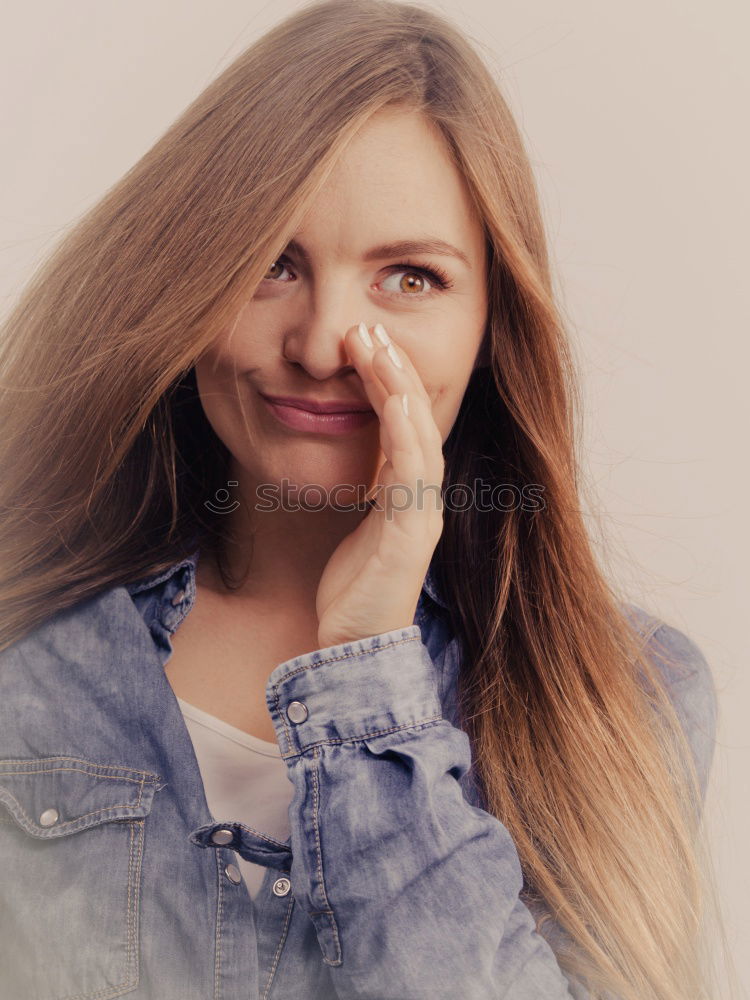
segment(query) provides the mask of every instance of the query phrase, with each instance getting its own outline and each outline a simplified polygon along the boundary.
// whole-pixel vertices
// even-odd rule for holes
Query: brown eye
[[[266,273],[264,277],[273,279],[279,275],[280,271],[283,271],[284,267],[280,260],[275,260],[271,265]],[[272,273],[277,268],[276,273]]]
[[[400,290],[407,292],[415,291],[420,292],[424,290],[425,282],[424,278],[417,272],[413,271],[406,271],[399,282],[399,286]]]
[[[445,274],[435,269],[412,265],[405,262],[401,264],[393,266],[383,285],[384,290],[398,296],[424,299],[453,285]],[[387,281],[395,281],[396,285],[389,287]]]

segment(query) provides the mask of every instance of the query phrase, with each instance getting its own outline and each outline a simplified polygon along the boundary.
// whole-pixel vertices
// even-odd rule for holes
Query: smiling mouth
[[[280,402],[275,398],[267,397],[261,394],[264,404],[273,415],[285,428],[302,432],[332,435],[349,433],[366,426],[377,420],[377,414],[373,409],[361,410],[342,410],[322,412],[315,412],[297,405]]]
[[[355,400],[347,401],[337,401],[313,400],[296,397],[287,397],[273,396],[261,393],[262,397],[272,404],[300,409],[311,413],[322,414],[345,413],[375,412],[369,404]]]

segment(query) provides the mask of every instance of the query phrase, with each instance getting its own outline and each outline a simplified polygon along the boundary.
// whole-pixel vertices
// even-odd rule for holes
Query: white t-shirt
[[[279,841],[289,838],[288,808],[294,789],[287,775],[287,767],[277,742],[264,741],[224,722],[177,697],[193,745],[204,786],[208,806],[214,821],[239,821]],[[246,860],[235,852],[236,862],[242,872],[250,894],[254,898],[259,890],[266,871],[266,867]]]

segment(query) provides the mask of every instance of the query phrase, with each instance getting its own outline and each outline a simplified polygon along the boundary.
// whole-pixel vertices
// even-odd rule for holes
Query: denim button
[[[49,808],[42,813],[39,819],[39,823],[43,826],[52,826],[59,820],[59,812],[54,808]]]
[[[304,703],[295,700],[290,703],[286,710],[287,715],[291,722],[296,724],[304,722],[308,716],[308,711]]]
[[[211,834],[211,838],[212,843],[222,846],[228,844],[233,840],[234,836],[233,832],[228,829],[217,829]]]
[[[180,604],[183,600],[185,596],[185,590],[180,590],[173,597],[171,602],[173,606]]]
[[[241,880],[241,874],[237,866],[230,863],[225,867],[225,874],[230,881],[235,884],[239,884]]]
[[[273,884],[272,890],[275,895],[282,897],[289,893],[291,886],[290,880],[285,877],[278,878]]]

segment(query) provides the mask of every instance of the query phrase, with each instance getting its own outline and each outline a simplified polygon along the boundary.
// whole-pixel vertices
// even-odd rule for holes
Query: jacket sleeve
[[[267,681],[266,698],[294,792],[289,808],[292,856],[291,881],[295,900],[310,917],[337,996],[351,1000],[502,1000],[558,1000],[586,995],[572,993],[548,943],[536,932],[534,918],[519,897],[523,877],[517,852],[507,829],[496,817],[468,803],[458,782],[472,764],[469,737],[442,716],[436,668],[416,625],[303,654],[277,666]]]

